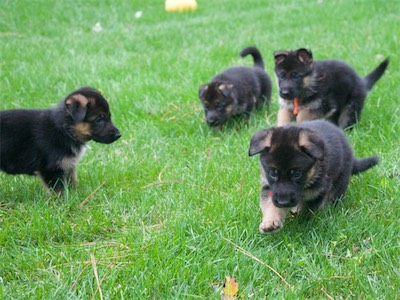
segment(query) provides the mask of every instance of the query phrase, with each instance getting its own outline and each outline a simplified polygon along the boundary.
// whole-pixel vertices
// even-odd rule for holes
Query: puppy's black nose
[[[289,200],[291,199],[280,199],[278,202],[279,207],[291,207],[292,205],[292,201]]]
[[[292,207],[296,206],[296,201],[295,196],[293,193],[289,193],[283,192],[285,193],[275,193],[273,200],[276,207]]]
[[[207,119],[207,124],[210,126],[217,126],[218,124],[218,120],[213,118],[214,119]]]
[[[280,91],[280,95],[284,98],[290,96],[290,91],[287,89],[281,89]]]
[[[121,135],[120,131],[116,128],[115,128],[111,130],[110,134],[113,136],[114,140],[116,140],[120,138],[121,136]]]

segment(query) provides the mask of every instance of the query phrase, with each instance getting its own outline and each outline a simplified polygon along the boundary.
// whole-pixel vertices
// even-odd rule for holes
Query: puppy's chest
[[[59,166],[64,170],[69,170],[74,169],[76,165],[83,156],[86,150],[86,147],[84,146],[79,147],[81,148],[74,149],[73,154],[66,155],[61,158],[59,162]]]

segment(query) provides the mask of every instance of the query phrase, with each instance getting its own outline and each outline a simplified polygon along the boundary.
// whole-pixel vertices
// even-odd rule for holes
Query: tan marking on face
[[[230,104],[229,105],[225,107],[225,113],[230,116],[232,114],[233,110],[233,106],[234,105]]]
[[[307,173],[307,182],[308,182],[313,178],[316,173],[316,168],[314,165]]]
[[[83,142],[86,142],[90,140],[91,138],[91,128],[90,123],[84,122],[82,122],[75,125],[75,133],[76,133],[78,138]]]
[[[284,222],[288,209],[286,208],[279,208],[274,205],[272,201],[272,196],[268,196],[262,200],[261,198],[260,206],[262,213],[262,221],[259,226],[259,229],[261,233],[274,231],[279,229],[283,226]]]
[[[261,165],[261,182],[262,186],[270,185],[269,184],[269,183],[266,177],[266,173],[264,168]]]
[[[303,80],[303,86],[304,88],[308,88],[313,86],[313,79],[311,75],[304,77]]]

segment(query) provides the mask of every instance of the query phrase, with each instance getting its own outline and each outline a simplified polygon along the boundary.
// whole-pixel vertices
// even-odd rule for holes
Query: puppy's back
[[[329,122],[321,120],[316,120],[314,121],[306,121],[298,124],[299,127],[309,129],[317,132],[324,142],[325,146],[325,152],[327,156],[327,162],[331,169],[335,169],[346,174],[352,175],[360,173],[378,164],[380,160],[379,156],[375,156],[357,159],[354,155],[351,146],[344,132],[340,128]],[[337,175],[343,175],[342,173]]]
[[[40,129],[39,127],[43,126],[48,129],[55,126],[43,125],[49,118],[50,111],[46,109],[41,110],[37,109],[16,109],[10,110],[0,111],[0,147],[1,151],[0,156],[0,169],[10,174],[28,174],[33,175],[38,166],[37,158],[41,155],[38,145],[45,143],[48,135],[39,136]]]
[[[313,131],[317,132],[324,142],[329,148],[339,146],[338,144],[350,147],[350,145],[343,131],[339,128],[333,124],[327,121],[321,120],[315,120],[311,121],[305,121],[297,124],[299,127],[309,129]]]
[[[327,165],[328,173],[332,178],[336,178],[338,176],[346,176],[350,177],[352,165],[353,165],[354,158],[351,146],[342,130],[330,122],[322,120],[315,120],[313,121],[306,121],[298,124],[299,127],[311,130],[317,133],[324,143],[325,147],[324,151],[325,155],[324,159]]]
[[[10,143],[17,143],[21,140],[26,140],[32,133],[36,123],[37,123],[37,113],[41,111],[37,110],[31,110],[18,109],[14,110],[10,110],[0,111],[0,123],[1,143],[0,141],[2,152],[6,146],[10,147]]]

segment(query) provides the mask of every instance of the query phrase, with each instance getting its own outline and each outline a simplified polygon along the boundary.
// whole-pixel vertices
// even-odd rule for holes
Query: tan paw
[[[283,220],[279,219],[270,219],[268,220],[263,220],[260,224],[259,229],[261,233],[275,231],[283,227]]]

